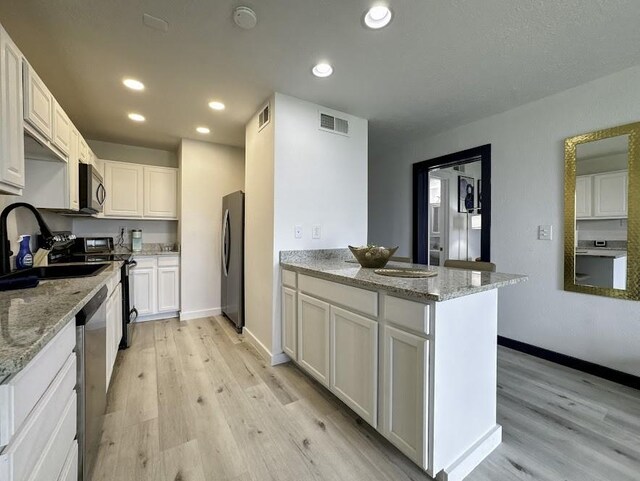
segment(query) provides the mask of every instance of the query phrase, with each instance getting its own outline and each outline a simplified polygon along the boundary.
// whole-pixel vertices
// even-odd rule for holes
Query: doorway
[[[491,189],[491,146],[489,144],[414,164],[413,171],[414,199],[413,228],[413,258],[416,263],[432,265],[442,265],[446,259],[473,260],[490,261]]]

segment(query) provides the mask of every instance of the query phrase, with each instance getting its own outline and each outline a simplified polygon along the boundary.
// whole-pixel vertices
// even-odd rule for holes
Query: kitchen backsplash
[[[178,225],[177,221],[151,220],[96,219],[91,218],[73,218],[72,232],[78,236],[106,236],[113,237],[115,241],[120,233],[120,228],[125,227],[125,243],[130,245],[131,239],[131,229],[142,229],[144,243],[158,243],[160,244],[177,242],[177,229]]]

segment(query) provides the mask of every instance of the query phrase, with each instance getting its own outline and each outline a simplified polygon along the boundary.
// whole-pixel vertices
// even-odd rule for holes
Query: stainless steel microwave
[[[92,165],[80,163],[79,166],[79,205],[80,211],[85,213],[94,214],[102,212],[106,196],[106,190],[104,186],[104,181],[101,175]]]

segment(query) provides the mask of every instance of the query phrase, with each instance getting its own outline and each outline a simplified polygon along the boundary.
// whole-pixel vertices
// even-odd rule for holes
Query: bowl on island
[[[348,246],[351,251],[361,266],[365,268],[383,268],[398,249],[398,246],[391,248],[371,245],[356,247]]]

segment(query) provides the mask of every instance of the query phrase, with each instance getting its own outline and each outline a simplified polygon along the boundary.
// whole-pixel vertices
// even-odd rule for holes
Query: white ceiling
[[[375,0],[179,0],[0,0],[0,20],[86,137],[150,147],[175,148],[180,137],[199,138],[194,126],[205,124],[213,130],[206,140],[235,145],[244,144],[244,124],[274,90],[370,119],[370,137],[402,137],[420,134],[428,135],[490,115],[640,63],[640,0],[389,0],[395,15],[391,25],[379,31],[364,30],[361,25],[362,14]],[[259,25],[252,31],[241,30],[232,23],[232,9],[242,3],[256,10]],[[334,76],[323,80],[311,77],[310,68],[321,58],[333,64]],[[166,34],[142,26],[143,12],[163,18],[170,24]],[[126,91],[120,83],[124,75],[139,78],[148,86],[143,94]],[[134,124],[125,117],[128,111],[138,111],[148,118],[145,124]],[[220,99],[228,106],[224,112],[213,112],[206,106],[210,99]]]

